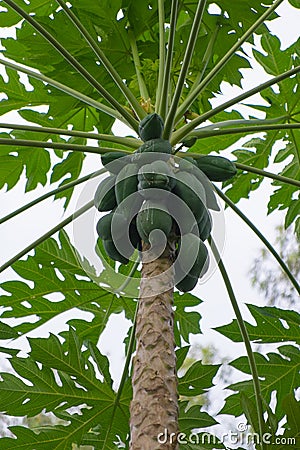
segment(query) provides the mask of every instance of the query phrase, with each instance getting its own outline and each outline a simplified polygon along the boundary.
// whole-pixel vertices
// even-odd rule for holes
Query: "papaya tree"
[[[299,202],[300,170],[299,158],[299,40],[283,50],[279,38],[271,33],[267,25],[277,18],[280,4],[299,9],[299,0],[240,1],[216,0],[131,1],[53,0],[1,0],[0,16],[2,32],[1,85],[0,187],[9,191],[25,183],[26,193],[44,187],[44,194],[1,217],[0,224],[8,223],[50,197],[63,203],[65,218],[2,264],[0,271],[10,275],[1,285],[1,350],[12,367],[1,374],[0,411],[8,417],[35,417],[42,413],[51,414],[49,423],[32,427],[10,426],[11,435],[1,438],[1,449],[68,449],[75,448],[148,450],[190,448],[229,448],[235,443],[246,449],[245,430],[234,443],[228,432],[221,436],[212,427],[220,422],[219,414],[242,417],[257,450],[296,448],[300,437],[300,410],[296,392],[299,382],[299,314],[276,307],[247,305],[256,325],[244,321],[234,289],[222,258],[223,233],[222,204],[232,208],[259,238],[279,264],[296,293],[300,293],[299,284],[278,252],[235,204],[259,188],[265,177],[273,180],[268,212],[286,210],[284,226],[300,234]],[[213,390],[221,364],[204,364],[197,359],[183,375],[181,369],[188,354],[192,336],[201,333],[198,308],[202,300],[192,293],[199,279],[206,280],[215,268],[220,271],[236,318],[216,330],[233,342],[244,342],[245,354],[229,363],[238,371],[241,380],[229,386],[222,410],[213,415],[189,400]],[[100,351],[99,342],[112,317],[122,312],[131,325],[125,340],[125,364],[118,384],[112,378],[109,358]],[[265,80],[248,90],[243,84],[243,74],[258,66],[265,71]],[[239,94],[222,101],[224,81],[241,89]],[[51,326],[67,316],[68,331],[55,331]],[[254,344],[265,344],[266,354],[254,352]],[[240,112],[250,102],[251,115]],[[273,162],[282,163],[277,171],[269,167]],[[268,344],[278,344],[277,351],[268,351]],[[18,351],[20,338],[28,350]],[[50,334],[40,338],[43,329]],[[261,101],[252,101],[257,93]],[[89,164],[94,170],[87,174]]]

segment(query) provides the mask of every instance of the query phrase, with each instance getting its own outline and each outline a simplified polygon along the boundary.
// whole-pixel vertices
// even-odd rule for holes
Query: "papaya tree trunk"
[[[176,443],[178,431],[178,402],[175,346],[173,324],[173,285],[174,275],[172,263],[174,250],[169,242],[165,250],[159,258],[150,262],[146,261],[145,252],[149,249],[149,245],[143,243],[143,257],[142,278],[140,288],[139,304],[136,327],[136,353],[134,361],[132,381],[133,389],[133,399],[131,403],[130,418],[131,441],[130,450],[174,450],[178,448]]]

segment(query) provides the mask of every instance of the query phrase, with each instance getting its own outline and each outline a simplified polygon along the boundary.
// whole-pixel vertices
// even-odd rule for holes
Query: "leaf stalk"
[[[246,326],[244,321],[230,280],[225,267],[218,250],[216,245],[212,237],[209,242],[216,261],[218,261],[218,265],[226,287],[240,330],[246,350],[249,364],[252,376],[254,391],[256,402],[258,421],[260,440],[260,446],[262,450],[264,450],[265,446],[263,439],[264,427],[264,421],[262,399],[258,372],[254,355]]]

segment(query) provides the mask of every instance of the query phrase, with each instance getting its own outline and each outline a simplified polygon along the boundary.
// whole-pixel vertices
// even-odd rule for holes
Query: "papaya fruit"
[[[185,275],[176,285],[176,287],[179,291],[184,292],[188,292],[194,289],[197,284],[198,280],[198,277],[195,277],[189,274]]]
[[[171,217],[166,209],[160,203],[149,200],[146,200],[141,209],[138,213],[137,216],[136,224],[138,232],[142,240],[149,244],[149,236],[151,232],[157,229],[162,231],[167,238],[171,231],[173,222]]]
[[[172,147],[169,141],[165,140],[161,138],[152,139],[147,141],[138,148],[132,155],[132,161],[140,165],[148,164],[157,160],[162,160],[166,161],[169,159],[172,152]]]
[[[117,204],[115,189],[116,176],[111,175],[106,178],[102,180],[97,189],[94,198],[94,204],[97,209],[102,212],[112,210]]]
[[[189,148],[193,146],[197,141],[197,138],[194,136],[189,136],[191,137],[187,137],[184,139],[182,141],[183,146]]]
[[[173,219],[174,225],[174,229],[175,235],[179,236],[185,234],[190,233],[193,229],[197,223],[196,219],[193,213],[189,207],[184,201],[172,192],[166,199],[165,203],[167,206],[169,213]]]
[[[117,248],[113,240],[109,239],[103,241],[102,240],[104,249],[108,256],[115,261],[117,261],[123,264],[127,264],[129,261],[129,259],[120,253]]]
[[[129,228],[129,238],[131,243],[134,248],[141,250],[142,248],[140,235],[139,235],[136,224],[136,216],[131,222]]]
[[[100,218],[96,226],[96,229],[99,237],[104,240],[109,239],[119,239],[125,235],[128,227],[128,223],[126,219],[123,215],[118,212],[112,211],[112,212]]]
[[[164,161],[159,160],[149,164],[146,164],[140,168],[138,175],[139,185],[138,183],[138,188],[145,199],[160,199],[161,193],[156,189],[163,189],[169,192],[175,186],[174,181],[176,182],[172,171],[169,165]]]
[[[116,185],[115,189],[116,193],[116,197],[118,205],[122,203],[125,198],[137,191],[138,181],[138,166],[135,164],[128,164],[120,170],[116,178]]]
[[[226,158],[219,156],[205,155],[197,159],[197,165],[200,170],[212,181],[225,181],[231,178],[236,175],[237,171],[236,167],[233,162],[232,162]]]
[[[186,172],[177,172],[176,175],[176,184],[173,189],[173,193],[180,197],[190,209],[193,213],[197,222],[201,220],[205,214],[206,204],[206,197],[205,190],[203,186],[199,181],[193,174]]]
[[[210,181],[203,171],[201,170],[196,166],[194,166],[192,172],[193,175],[200,181],[203,186],[205,190],[206,198],[206,204],[207,208],[217,211],[220,211],[220,208],[217,202],[216,197],[214,193],[213,187]]]
[[[185,273],[198,278],[201,272],[208,257],[208,251],[205,245],[201,239],[197,236],[191,233],[181,236],[179,244],[178,253],[178,257],[175,263],[175,268],[177,263],[181,270]]]
[[[114,151],[112,152],[108,152],[101,155],[101,161],[104,167],[108,169],[111,173],[116,174],[118,174],[121,169],[126,165],[130,163],[130,157],[127,153],[118,151]],[[127,155],[127,158],[123,158],[126,157]]]
[[[182,292],[188,292],[194,289],[197,284],[198,280],[198,278],[199,277],[191,275],[189,271],[188,273],[187,271],[182,269],[177,259],[174,266],[175,270],[175,285],[178,290]],[[178,259],[178,256],[179,250],[177,249],[176,253]]]
[[[163,131],[164,127],[163,119],[157,113],[153,113],[148,115],[140,122],[139,127],[139,134],[141,138],[144,142],[152,139],[161,138],[162,136]]]
[[[212,218],[210,213],[207,209],[207,211],[205,215],[202,220],[195,225],[192,231],[192,233],[198,235],[203,242],[208,239],[212,230]]]
[[[195,159],[190,157],[182,157],[175,161],[178,162],[179,168],[179,170],[193,173],[194,169],[194,167],[197,167],[197,163]]]

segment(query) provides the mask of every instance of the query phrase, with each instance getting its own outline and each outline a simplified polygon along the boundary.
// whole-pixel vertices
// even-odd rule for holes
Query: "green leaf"
[[[241,392],[240,397],[241,406],[244,413],[248,421],[248,422],[252,427],[254,431],[254,432],[259,433],[259,428],[257,412],[257,408],[255,402],[248,397],[244,392]]]
[[[189,408],[188,407],[188,401],[180,401],[179,418],[179,425],[180,431],[186,433],[186,434],[191,433],[193,429],[206,428],[214,425],[218,423],[215,419],[205,412],[201,411],[201,407],[199,405],[195,405]]]
[[[44,85],[36,80],[29,80],[34,89],[29,91],[25,87],[20,81],[19,77],[16,71],[6,68],[7,76],[7,81],[4,81],[4,74],[0,79],[0,92],[5,94],[6,98],[1,99],[0,104],[0,116],[8,112],[13,110],[17,110],[21,108],[29,105],[34,106],[42,105],[48,101],[49,95]]]
[[[291,68],[292,61],[288,52],[281,51],[281,43],[278,37],[273,35],[269,33],[262,34],[261,42],[262,48],[266,54],[262,54],[262,53],[254,49],[253,53],[256,59],[266,71],[268,73],[275,76],[285,72]]]
[[[235,150],[231,153],[236,157],[237,162],[257,168],[262,169],[266,168],[269,163],[269,158],[274,144],[281,135],[281,131],[276,131],[267,134],[264,138],[253,138],[244,144],[242,150]],[[224,186],[231,185],[231,186],[226,192],[229,198],[236,203],[242,198],[249,198],[250,192],[256,190],[260,185],[263,180],[263,177],[250,172],[238,171],[237,175],[230,180],[224,183]]]
[[[177,370],[179,370],[183,364],[190,348],[190,346],[189,345],[177,349],[176,352],[176,356]]]
[[[300,437],[300,402],[295,399],[294,395],[290,394],[283,398],[282,404],[283,408],[287,415],[287,425],[285,425],[285,428],[289,430],[289,431],[293,433],[292,435]]]
[[[180,340],[179,335],[185,342],[190,343],[189,336],[191,334],[201,334],[200,323],[201,315],[196,311],[186,311],[186,308],[194,307],[202,303],[202,300],[191,294],[187,293],[180,295],[179,293],[175,293],[174,295],[175,313],[175,317],[174,321],[176,329],[175,330],[175,336],[177,336],[178,345],[180,345]]]
[[[280,343],[288,341],[293,341],[300,344],[299,334],[300,316],[296,311],[283,310],[276,307],[262,307],[247,304],[247,306],[255,321],[256,325],[245,322],[250,340],[254,342],[265,343]],[[236,318],[231,323],[231,324],[218,327],[214,329],[230,339],[234,342],[243,342]]]
[[[8,190],[15,186],[19,179],[23,171],[23,163],[18,157],[10,155],[6,156],[0,155],[0,188],[6,185]]]
[[[88,342],[88,348],[93,358],[97,365],[97,367],[100,373],[104,378],[105,382],[108,384],[112,387],[112,380],[109,369],[109,361],[107,357],[101,354],[99,350],[96,346],[96,345],[91,342]]]
[[[58,186],[63,186],[63,185],[79,178],[81,172],[82,166],[85,156],[83,153],[75,152],[73,153],[69,153],[67,157],[61,162],[55,165],[53,168],[51,176],[51,181],[52,183],[68,175]],[[73,189],[72,190],[66,191],[56,195],[55,198],[61,198],[65,197],[66,199],[64,206],[65,207],[68,205],[72,195]],[[77,140],[73,139],[72,142],[77,143],[82,143],[82,139]],[[70,139],[67,143],[71,143]]]
[[[203,365],[201,361],[197,361],[188,369],[184,376],[179,378],[178,387],[178,391],[180,395],[192,397],[202,394],[209,388],[213,385],[212,381],[216,374],[220,366],[218,365]]]
[[[279,422],[284,414],[282,407],[282,401],[285,396],[292,393],[298,388],[299,382],[300,356],[299,358],[299,348],[289,345],[278,347],[278,353],[269,353],[265,356],[259,353],[255,353],[255,359],[258,372],[260,378],[261,392],[263,397],[269,405],[271,401],[272,393],[276,391],[276,398],[275,413]],[[228,388],[239,393],[231,395],[227,397],[225,405],[220,412],[220,414],[233,414],[239,417],[243,412],[240,403],[240,395],[242,392],[246,394],[250,400],[255,401],[252,381],[244,381],[230,385]],[[250,376],[251,373],[247,357],[241,357],[230,363],[235,368]]]
[[[5,339],[14,339],[18,337],[19,335],[17,331],[16,333],[16,330],[7,324],[2,322],[0,322],[0,340]]]
[[[46,339],[30,339],[31,352],[29,357],[25,358],[12,357],[11,363],[18,376],[8,373],[1,373],[0,389],[2,394],[0,398],[0,408],[9,414],[34,416],[44,410],[51,411],[59,418],[67,421],[64,427],[56,426],[48,430],[43,430],[34,437],[38,447],[42,448],[42,443],[47,448],[57,449],[64,448],[74,443],[80,444],[93,427],[97,426],[102,440],[104,439],[114,409],[115,393],[106,381],[101,382],[96,376],[94,366],[90,361],[99,362],[99,352],[95,361],[93,353],[83,349],[82,343],[74,331],[70,329],[67,350],[54,334]],[[117,408],[116,415],[116,421],[108,438],[108,445],[112,445],[117,435],[126,436],[128,429],[128,419],[129,397],[130,391],[126,388]],[[12,428],[18,437],[17,441],[5,438],[0,442],[3,449],[11,442],[11,448],[18,448],[27,441],[29,434],[22,428]],[[47,447],[45,440],[48,431],[52,437],[51,447]],[[69,414],[69,408],[75,408],[74,413]],[[110,379],[109,372],[105,369],[108,378]],[[31,440],[29,445],[33,445]]]
[[[22,320],[14,327],[16,331],[24,333],[34,329],[51,319],[76,307],[83,311],[91,313],[93,318],[87,327],[86,318],[80,320],[72,319],[68,323],[75,327],[81,338],[90,339],[96,344],[108,320],[107,311],[109,307],[112,313],[122,312],[125,308],[129,317],[133,317],[134,311],[134,303],[128,299],[124,299],[113,302],[114,295],[100,287],[88,277],[88,274],[94,275],[94,270],[85,259],[81,258],[78,252],[71,244],[66,234],[61,231],[58,242],[52,237],[36,248],[34,256],[30,256],[26,261],[19,261],[13,265],[14,271],[25,280],[33,282],[34,288],[28,286],[27,282],[17,281],[10,281],[2,283],[1,288],[10,295],[2,295],[2,305],[10,307],[3,313],[2,318],[18,318]],[[34,317],[34,321],[28,320]]]

